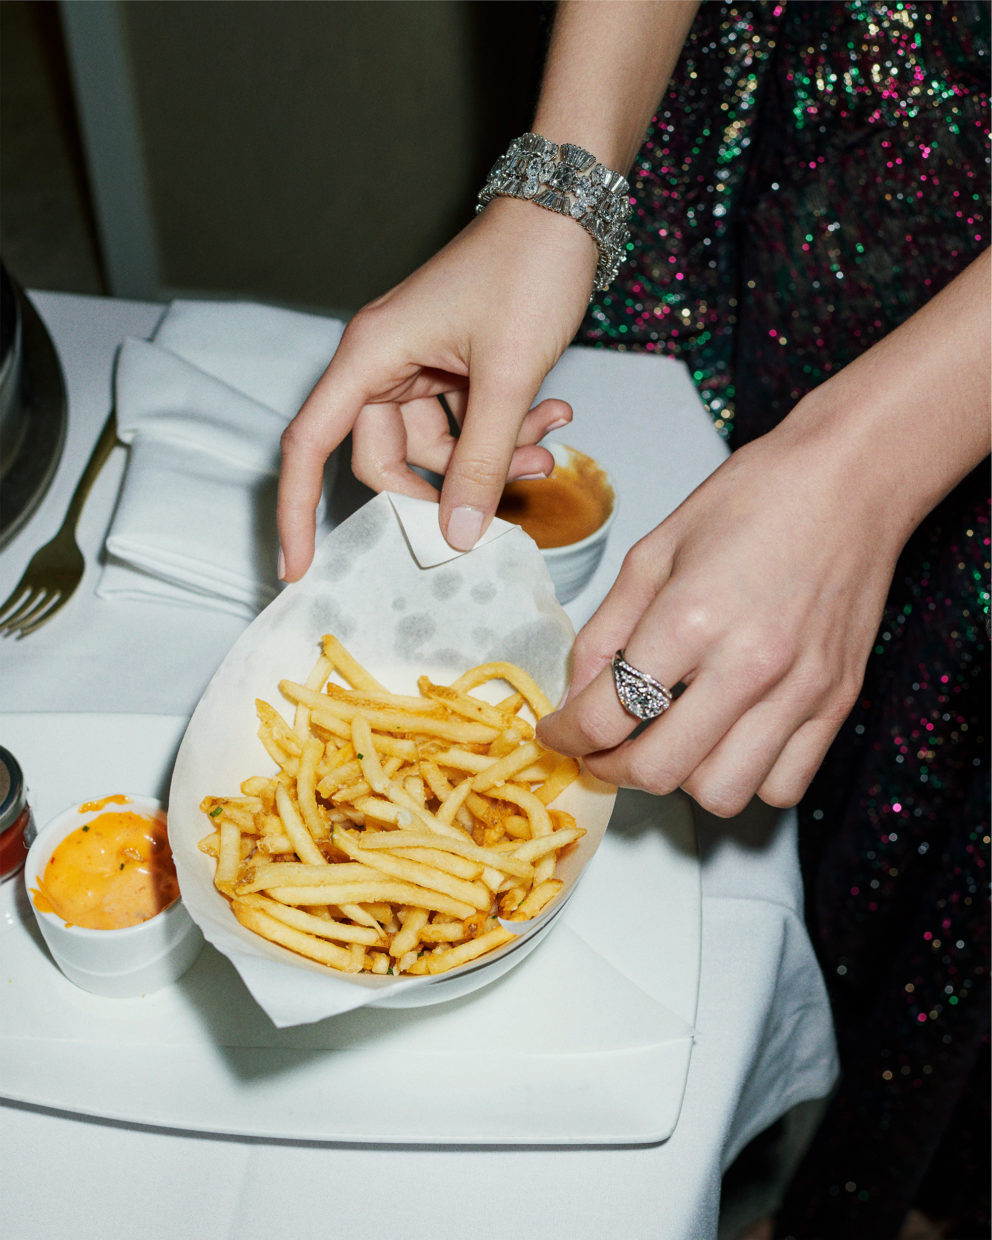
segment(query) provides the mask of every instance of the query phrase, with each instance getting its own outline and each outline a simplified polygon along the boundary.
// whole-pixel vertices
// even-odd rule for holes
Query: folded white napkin
[[[341,321],[254,304],[174,301],[150,342],[128,339],[121,348],[114,382],[118,435],[130,448],[124,483],[106,543],[106,561],[96,593],[107,598],[154,599],[184,605],[209,606],[252,617],[278,592],[275,508],[280,433],[302,403],[337,347],[343,328]]]

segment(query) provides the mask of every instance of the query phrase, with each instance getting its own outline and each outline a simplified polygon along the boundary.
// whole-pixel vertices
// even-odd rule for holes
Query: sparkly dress
[[[685,359],[721,433],[736,447],[772,428],[801,397],[906,319],[989,245],[989,9],[985,3],[712,3],[701,8],[679,67],[631,173],[634,251],[615,286],[592,306],[579,338],[588,344],[672,353]],[[799,809],[808,923],[830,988],[843,1064],[842,1081],[779,1213],[779,1234],[807,1240],[887,1240],[912,1206],[956,1222],[953,1237],[988,1236],[989,837],[988,468],[970,475],[920,526],[902,555],[859,700]]]

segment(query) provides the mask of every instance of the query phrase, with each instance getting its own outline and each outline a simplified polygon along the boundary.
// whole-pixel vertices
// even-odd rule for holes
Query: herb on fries
[[[207,796],[200,806],[216,828],[199,846],[216,859],[215,886],[229,901],[238,922],[264,938],[338,971],[380,974],[439,974],[487,954],[514,937],[498,920],[528,920],[545,909],[563,887],[554,875],[557,858],[584,834],[569,814],[550,806],[579,773],[576,761],[545,750],[534,738],[534,722],[552,706],[528,674],[511,663],[488,663],[469,670],[448,686],[419,678],[420,697],[391,694],[332,636],[323,637],[321,655],[303,684],[281,681],[280,690],[294,708],[292,724],[268,703],[256,701],[261,743],[278,768],[276,775],[247,778],[238,797]],[[495,705],[474,694],[473,689],[503,681],[512,691]]]

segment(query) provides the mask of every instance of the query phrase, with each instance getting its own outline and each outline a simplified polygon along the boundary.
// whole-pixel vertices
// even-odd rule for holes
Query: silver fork
[[[93,483],[117,442],[115,418],[111,411],[71,499],[62,525],[53,538],[35,553],[14,590],[0,606],[0,635],[8,636],[16,634],[19,639],[34,631],[53,617],[71,597],[83,576],[85,561],[76,541],[75,531],[81,511]]]

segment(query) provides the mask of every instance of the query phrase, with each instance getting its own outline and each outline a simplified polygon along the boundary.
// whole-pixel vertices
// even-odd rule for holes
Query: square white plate
[[[140,1000],[107,1000],[82,992],[65,980],[47,955],[20,879],[0,886],[0,1095],[18,1101],[102,1117],[194,1131],[330,1141],[448,1144],[631,1144],[664,1141],[678,1120],[690,1056],[699,972],[699,874],[691,816],[684,800],[621,793],[610,829],[567,909],[545,942],[512,973],[473,996],[430,1008],[401,1011],[366,1008],[314,1024],[277,1031],[253,1001],[229,962],[208,946],[190,972],[174,986]],[[39,825],[70,803],[119,791],[164,796],[186,719],[172,716],[19,714],[0,716],[0,741],[19,759]]]

